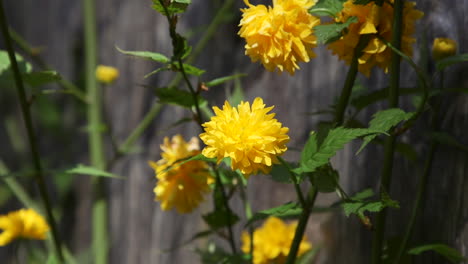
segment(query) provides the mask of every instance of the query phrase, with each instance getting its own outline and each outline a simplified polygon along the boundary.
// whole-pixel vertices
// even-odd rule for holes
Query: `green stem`
[[[52,69],[52,67],[46,63],[28,43],[18,34],[10,28],[11,37],[14,42],[25,52],[31,56],[41,68],[48,70]],[[65,79],[61,75],[61,79],[57,82],[64,88],[65,92],[67,92],[73,95],[83,102],[87,103],[86,95],[76,86],[71,82]]]
[[[105,159],[103,143],[103,137],[101,133],[102,119],[102,91],[98,86],[95,74],[97,63],[97,50],[96,27],[95,4],[95,0],[83,0],[85,45],[85,55],[86,77],[87,97],[89,100],[87,111],[89,136],[89,144],[91,165],[99,169],[105,169]],[[95,198],[93,206],[93,250],[96,264],[103,264],[108,263],[107,256],[108,247],[107,234],[107,217],[105,196],[102,179],[95,179],[93,186],[95,190]]]
[[[18,66],[8,30],[8,25],[3,6],[3,1],[0,1],[0,25],[5,44],[9,57],[17,89],[23,117],[27,133],[32,158],[35,170],[36,171],[35,176],[40,195],[45,207],[48,221],[51,227],[55,250],[60,262],[63,263],[63,255],[61,249],[61,243],[59,237],[55,220],[52,212],[52,208],[48,192],[46,187],[45,180],[42,170],[41,162],[36,140],[34,128],[33,128],[31,115],[26,96],[26,92],[23,85],[23,81]]]
[[[425,196],[425,192],[428,178],[430,174],[434,157],[438,143],[432,140],[427,156],[422,175],[420,177],[417,189],[417,194],[404,236],[397,253],[395,259],[393,263],[398,264],[406,249],[409,239],[413,232],[415,221],[421,207],[422,207],[423,197]],[[434,104],[431,126],[432,131],[437,131],[439,127],[438,115],[440,111],[440,101],[436,101]],[[442,70],[440,73],[440,90],[443,90],[444,82],[444,73]]]
[[[390,191],[394,152],[395,149],[396,135],[391,135],[386,139],[384,149],[384,161],[380,185],[380,193],[381,197],[384,192],[389,193]],[[373,235],[372,246],[372,252],[371,259],[373,264],[380,264],[385,232],[385,226],[387,210],[385,209],[378,213],[376,220],[376,230]],[[398,107],[400,72],[400,55],[394,51],[392,53],[390,73],[390,84],[388,98],[390,108],[394,108]],[[392,29],[393,28],[391,45],[396,49],[399,50],[401,45],[402,25],[404,0],[394,0],[394,13]]]
[[[335,118],[336,126],[339,126],[343,124],[346,109],[348,105],[350,96],[352,92],[352,89],[354,85],[358,70],[359,63],[358,62],[359,57],[362,55],[362,51],[367,45],[369,41],[370,37],[369,35],[361,36],[357,45],[354,50],[354,53],[352,59],[346,78],[343,88],[341,92],[335,114]]]
[[[244,204],[245,212],[246,217],[248,222],[253,216],[253,212],[246,193],[243,182],[244,179],[239,179],[239,182],[240,196]],[[254,245],[253,238],[254,230],[252,226],[253,225],[249,225],[248,230],[250,243],[249,252],[250,258],[249,263],[253,263],[253,259]],[[238,175],[239,178],[244,176]]]
[[[146,129],[151,123],[154,118],[159,114],[161,110],[163,105],[159,103],[155,102],[152,106],[148,113],[145,115],[143,119],[131,133],[118,149],[119,153],[124,153],[128,152],[133,145],[144,132]]]
[[[299,219],[299,222],[297,227],[295,233],[289,253],[286,260],[285,264],[291,264],[295,263],[301,242],[303,238],[309,217],[312,211],[318,192],[318,191],[313,185],[308,194],[306,205],[303,210]]]
[[[229,11],[233,4],[235,0],[226,0],[218,11],[215,16],[206,30],[204,34],[196,45],[187,61],[188,64],[192,64],[201,53],[204,48],[217,31],[219,26],[222,24],[225,19],[226,15]],[[182,75],[178,74],[171,82],[168,87],[177,86],[182,79]]]
[[[226,216],[226,222],[228,227],[229,239],[229,243],[233,254],[236,254],[236,249],[232,227],[231,218],[231,211],[223,184],[222,184],[220,176],[218,170],[213,164],[212,168],[215,172],[216,178],[215,188],[220,190],[223,205],[227,211]]]
[[[290,166],[287,163],[283,158],[278,156],[278,159],[283,166],[287,169],[290,175],[292,181],[294,185],[296,193],[300,202],[302,207],[304,207],[306,206],[306,202],[303,195],[299,185],[298,180],[296,176],[291,170]]]

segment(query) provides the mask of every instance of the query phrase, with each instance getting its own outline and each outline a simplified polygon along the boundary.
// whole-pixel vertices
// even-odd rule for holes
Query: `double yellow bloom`
[[[44,240],[50,228],[47,223],[42,216],[32,209],[20,209],[20,210],[8,213],[7,215],[0,215],[0,229],[4,231],[0,235],[0,246],[4,246],[16,239],[22,238],[29,239]]]

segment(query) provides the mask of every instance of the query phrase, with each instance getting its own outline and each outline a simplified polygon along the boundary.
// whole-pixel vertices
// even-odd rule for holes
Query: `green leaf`
[[[317,139],[317,135],[313,130],[310,134],[309,138],[306,143],[301,153],[301,158],[300,163],[303,164],[310,160],[317,151],[318,146]]]
[[[316,4],[309,9],[309,13],[316,16],[335,16],[340,12],[341,12],[343,8],[343,3],[347,1],[345,0],[319,0]]]
[[[272,180],[282,183],[293,183],[289,172],[287,168],[281,164],[276,164],[272,166],[272,169],[270,173]]]
[[[171,67],[168,65],[166,65],[166,66],[158,68],[155,70],[145,75],[144,78],[147,78],[162,71],[171,70]]]
[[[194,66],[184,63],[183,64],[183,68],[185,73],[191,75],[197,76],[201,76],[204,72],[205,74],[205,70],[200,69]],[[178,71],[181,71],[180,64],[176,62],[175,62],[172,64],[174,68],[175,69]]]
[[[224,209],[219,209],[212,212],[204,215],[202,216],[205,222],[213,229],[218,229],[223,227],[232,226],[237,222],[239,221],[239,217],[231,211],[229,209],[229,211],[223,208]]]
[[[463,53],[465,54],[461,54],[448,57],[441,60],[436,63],[437,68],[439,71],[443,70],[447,67],[457,63],[466,62],[468,61],[468,53]]]
[[[141,58],[148,60],[156,61],[157,62],[166,64],[170,62],[170,59],[165,56],[165,55],[158,53],[146,51],[127,51],[123,50],[118,47],[116,47],[117,50],[122,53],[128,55],[136,57]]]
[[[456,138],[449,134],[444,132],[433,132],[432,131],[431,136],[433,140],[445,145],[449,146],[454,147],[465,152],[468,152],[468,146],[461,144]]]
[[[233,93],[226,97],[228,97],[228,101],[232,106],[236,106],[240,104],[241,102],[245,100],[245,95],[243,90],[242,87],[241,81],[237,78],[236,77],[234,84],[234,88]]]
[[[242,73],[240,74],[236,74],[228,76],[217,78],[210,81],[204,83],[205,86],[207,87],[211,87],[219,85],[231,80],[246,76],[247,75]]]
[[[460,254],[457,250],[448,246],[444,244],[430,244],[428,245],[424,245],[413,248],[408,251],[408,254],[417,255],[427,251],[434,251],[444,257],[452,263],[459,263],[463,261],[468,260]]]
[[[337,127],[337,128],[330,130],[328,134],[321,144],[316,152],[312,154],[309,158],[301,162],[299,170],[295,170],[296,173],[307,172],[311,172],[315,171],[318,167],[322,166],[328,163],[330,158],[334,156],[338,150],[342,149],[344,145],[356,138],[367,135],[381,133],[381,131],[370,129],[352,129],[341,127]]]
[[[14,78],[13,73],[11,69],[11,65],[7,51],[1,50],[0,51],[0,85],[7,87],[14,87],[15,83],[14,82]],[[18,65],[19,70],[21,74],[25,74],[31,72],[32,68],[31,64],[25,61],[21,55],[17,54],[15,54]]]
[[[24,81],[28,84],[33,87],[41,86],[48,83],[56,82],[61,80],[61,76],[55,71],[41,71],[37,72],[25,73],[23,76]]]
[[[338,185],[338,181],[339,175],[337,171],[333,169],[330,165],[326,165],[319,168],[313,173],[312,174],[312,180],[314,185],[318,190],[319,192],[326,193],[334,192],[336,189]]]
[[[322,25],[315,26],[313,29],[315,34],[317,38],[317,42],[321,44],[328,44],[337,40],[342,36],[342,31],[346,29],[353,23],[358,22],[358,21],[357,17],[352,16],[354,17],[349,17],[346,22],[342,23],[339,22],[330,24]]]
[[[369,122],[369,129],[375,130],[386,131],[390,130],[391,128],[395,126],[402,121],[405,121],[411,118],[414,114],[413,112],[407,113],[402,110],[398,108],[393,108],[381,111],[380,111],[373,115],[373,119]],[[365,146],[375,138],[378,135],[376,134],[372,135],[364,136],[364,141],[357,153],[358,154],[363,150]]]
[[[358,215],[361,219],[365,217],[365,212],[378,212],[382,210],[387,207],[398,208],[400,207],[397,201],[393,200],[385,193],[382,194],[382,200],[369,200],[370,197],[373,196],[373,191],[369,189],[365,189],[367,190],[362,191],[351,197],[349,201],[342,204],[345,214],[348,218],[352,214]]]
[[[191,2],[191,0],[163,0],[161,1],[157,0],[153,0],[153,3],[152,8],[160,13],[165,16],[170,15],[168,16],[173,16],[173,15],[185,12],[188,6]],[[166,7],[168,14],[166,14],[166,12],[164,8],[161,4],[161,2],[167,2],[170,4]]]
[[[125,179],[124,177],[116,175],[115,174],[104,171],[91,166],[88,166],[80,164],[75,167],[71,169],[70,169],[63,171],[68,174],[81,174],[94,176],[103,177],[107,177],[121,179]]]
[[[181,90],[174,87],[164,87],[155,89],[155,94],[159,99],[161,103],[171,104],[176,105],[183,107],[188,108],[195,106],[195,102],[193,97],[191,93],[187,91]],[[197,95],[198,105],[206,104],[206,100],[201,97]]]
[[[215,162],[218,160],[215,158],[208,158],[201,154],[197,154],[199,155],[191,156],[177,160],[165,169],[163,172],[166,172],[170,170],[178,167],[188,162],[196,160],[208,162]]]
[[[245,226],[248,226],[255,222],[259,220],[262,220],[268,218],[269,216],[284,217],[294,217],[299,216],[302,212],[302,207],[298,204],[293,202],[289,202],[280,206],[260,211],[255,213],[249,221],[247,222]]]

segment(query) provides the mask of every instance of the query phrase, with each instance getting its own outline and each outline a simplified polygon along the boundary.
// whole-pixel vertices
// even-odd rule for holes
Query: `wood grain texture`
[[[111,247],[109,263],[199,263],[193,245],[168,252],[163,251],[180,245],[198,231],[206,228],[200,219],[200,214],[208,212],[211,207],[210,201],[190,215],[180,215],[174,212],[162,212],[153,200],[154,174],[146,161],[159,159],[159,145],[164,137],[180,132],[187,138],[198,135],[199,131],[195,125],[187,125],[168,131],[164,131],[171,123],[190,114],[184,110],[167,105],[138,143],[141,152],[120,160],[111,171],[128,178],[124,181],[110,181],[108,185]],[[302,147],[310,131],[315,129],[319,118],[307,114],[327,107],[340,92],[347,67],[323,47],[316,49],[317,57],[298,71],[294,77],[268,72],[244,55],[244,42],[236,35],[242,1],[238,1],[232,10],[233,16],[231,21],[222,25],[194,65],[207,70],[204,80],[239,72],[248,73],[241,83],[249,100],[259,96],[269,105],[274,105],[277,118],[290,129],[290,146]],[[116,66],[120,70],[121,78],[105,91],[105,113],[117,141],[123,141],[155,101],[152,90],[141,85],[165,86],[173,75],[164,73],[144,80],[144,75],[154,69],[157,64],[127,57],[116,51],[115,46],[128,50],[147,50],[168,54],[172,52],[166,20],[150,8],[151,1],[98,0],[97,4],[98,20],[99,63]],[[438,150],[428,186],[426,202],[412,244],[417,245],[423,241],[447,243],[458,249],[466,256],[468,249],[468,178],[468,154],[442,145]],[[44,54],[46,61],[58,69],[61,74],[76,81],[82,75],[82,21],[80,1],[45,0],[41,1],[16,0],[7,3],[8,16],[14,28],[32,44],[46,47]],[[341,212],[312,215],[307,234],[321,250],[316,263],[351,263],[362,264],[369,263],[370,233],[356,218],[346,218]],[[401,202],[401,209],[390,211],[387,236],[399,235],[404,229],[414,196],[414,192],[427,148],[427,137],[422,134],[430,117],[424,116],[426,122],[418,122],[418,126],[399,139],[414,144],[420,155],[417,162],[409,162],[397,154],[391,196]],[[418,7],[427,14],[418,27],[418,32],[425,31],[429,40],[442,35],[458,40],[460,52],[468,52],[468,36],[465,31],[468,24],[468,0],[452,1],[418,1]],[[340,173],[340,181],[346,191],[353,193],[368,187],[377,188],[383,147],[373,145],[359,156],[355,156],[359,143],[349,145],[333,159],[333,163]],[[254,210],[265,209],[295,198],[292,186],[275,183],[265,176],[253,176],[249,182],[248,193],[253,202]],[[69,238],[75,251],[85,250],[90,244],[90,217],[89,182],[79,181],[76,190],[77,202],[70,213],[76,217]],[[446,116],[442,123],[444,131],[452,131],[464,144],[468,144],[464,133],[468,127],[468,97],[460,95],[445,96],[443,106]],[[179,32],[187,34],[194,28],[198,29],[190,40],[193,45],[223,1],[195,1],[179,22]],[[468,88],[467,64],[451,68],[447,73],[448,86]],[[232,89],[232,83],[224,87],[213,88],[207,95],[211,104],[220,106],[225,98],[225,89]],[[360,80],[373,89],[381,88],[388,79],[381,72],[369,79],[359,76]],[[403,66],[402,86],[414,85],[416,78],[407,64]],[[387,105],[383,103],[372,106],[358,117],[366,123],[372,114]],[[319,195],[319,205],[328,205],[337,199],[334,194]],[[442,259],[429,253],[419,263],[444,263]],[[86,162],[82,154],[64,163]],[[289,152],[285,159],[296,159],[299,153]],[[409,98],[401,99],[407,109],[411,109]],[[233,207],[241,211],[238,199],[234,200]],[[77,119],[74,127],[82,126],[85,121]],[[241,228],[238,224],[235,233],[240,234]]]

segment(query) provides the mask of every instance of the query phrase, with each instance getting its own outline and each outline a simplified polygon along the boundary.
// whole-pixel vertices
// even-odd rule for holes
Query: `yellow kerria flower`
[[[164,138],[164,142],[161,146],[162,154],[162,159],[156,162],[149,161],[149,165],[155,170],[158,181],[154,191],[156,196],[155,200],[160,201],[162,210],[171,210],[174,206],[179,213],[189,213],[203,201],[203,194],[211,191],[209,185],[214,181],[208,171],[208,165],[202,161],[190,161],[180,165],[176,163],[182,159],[200,154],[198,139],[194,137],[187,143],[181,135],[175,135],[170,142],[168,137]]]
[[[6,215],[0,215],[0,229],[4,230],[0,235],[0,246],[4,246],[6,245],[15,239],[22,238],[29,239],[44,240],[50,228],[47,223],[42,216],[32,209],[20,209],[20,210],[11,212]]]
[[[447,38],[435,38],[433,44],[432,50],[433,58],[436,60],[440,60],[447,57],[455,55],[457,50],[457,43],[455,40]]]
[[[249,8],[241,9],[243,16],[239,25],[241,28],[238,34],[247,41],[245,54],[251,57],[253,62],[260,61],[268,71],[274,71],[276,67],[279,72],[287,71],[294,76],[295,69],[299,69],[298,62],[307,62],[316,55],[312,50],[316,45],[316,38],[313,34],[312,28],[320,23],[320,20],[308,13],[308,9],[314,5],[317,0],[273,0],[273,7],[267,7],[264,5],[251,5],[248,0],[243,0]]]
[[[234,170],[239,169],[246,177],[259,171],[266,173],[270,171],[272,164],[279,163],[277,156],[283,154],[287,149],[286,144],[289,140],[288,131],[288,127],[282,127],[281,123],[274,119],[275,114],[267,114],[274,106],[265,108],[265,105],[262,99],[257,97],[251,107],[249,102],[241,102],[237,108],[232,107],[226,100],[222,110],[217,107],[213,107],[215,114],[210,121],[203,124],[205,132],[199,136],[207,146],[203,149],[202,154],[207,157],[213,158],[217,158],[218,162],[227,157],[231,158],[231,168]]]
[[[357,5],[353,4],[353,0],[349,0],[343,4],[343,10],[339,13],[336,19],[337,22],[344,22],[350,17],[354,16],[358,18],[358,22],[351,24],[347,33],[338,40],[332,43],[328,46],[332,51],[348,64],[350,64],[357,44],[361,35],[372,34],[369,43],[363,50],[363,54],[358,60],[359,64],[358,68],[360,72],[369,77],[371,69],[375,66],[382,68],[387,74],[391,61],[391,49],[386,46],[379,38],[380,37],[391,42],[392,34],[393,6],[385,0],[383,6],[379,6],[372,2],[366,5]],[[415,21],[419,19],[423,16],[423,12],[414,9],[415,3],[406,1],[403,12],[403,23],[401,45],[401,49],[406,55],[411,56],[413,51],[412,45],[416,40],[413,36],[415,30],[414,27]],[[392,4],[394,0],[389,0]]]
[[[269,217],[266,221],[263,226],[255,230],[253,234],[253,264],[284,263],[289,252],[294,236],[297,225],[297,221],[290,224],[285,224],[281,219],[274,217]],[[250,236],[247,232],[243,232],[242,237],[242,251],[246,253],[250,253]],[[298,257],[312,248],[312,246],[304,237],[299,246]]]
[[[110,66],[100,65],[96,67],[96,77],[98,81],[107,84],[109,84],[116,80],[119,76],[119,72],[118,69],[115,68]]]

